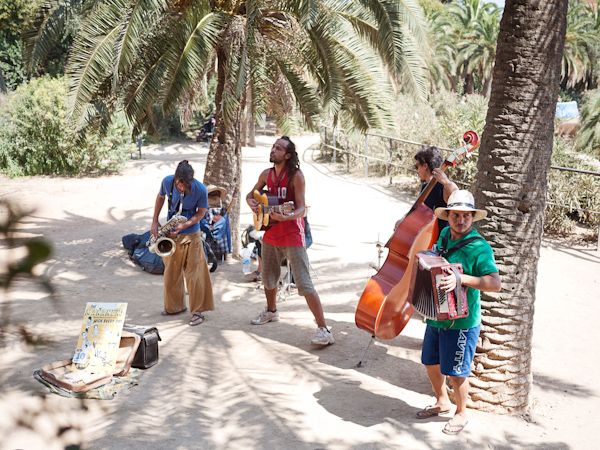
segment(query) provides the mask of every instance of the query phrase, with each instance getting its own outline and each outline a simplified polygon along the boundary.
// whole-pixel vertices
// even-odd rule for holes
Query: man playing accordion
[[[447,434],[454,435],[460,433],[467,423],[467,414],[466,407],[469,389],[469,377],[480,330],[481,320],[480,291],[498,292],[501,288],[501,283],[491,247],[472,226],[473,222],[486,218],[486,211],[475,209],[473,195],[465,190],[456,190],[449,196],[447,208],[436,208],[435,213],[439,219],[448,221],[449,227],[442,229],[437,245],[443,257],[450,263],[461,263],[464,273],[460,278],[463,286],[468,287],[467,296],[469,315],[460,319],[444,321],[428,320],[423,343],[422,360],[436,396],[436,403],[418,412],[416,418],[423,419],[448,413],[451,405],[446,388],[446,376],[450,377],[455,395],[457,408],[454,416],[445,426],[442,431]],[[439,287],[448,293],[457,287],[457,279],[455,273],[451,271],[448,275],[441,278]]]

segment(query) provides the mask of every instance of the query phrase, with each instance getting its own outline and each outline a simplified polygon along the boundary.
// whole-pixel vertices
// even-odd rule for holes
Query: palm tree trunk
[[[507,0],[499,32],[491,96],[482,141],[475,187],[475,204],[486,209],[490,215],[489,220],[476,224],[493,248],[502,281],[502,292],[482,294],[482,332],[475,359],[470,402],[469,406],[484,410],[506,413],[521,413],[529,406],[532,380],[531,356],[535,294],[548,179],[552,153],[555,110],[560,77],[560,65],[565,39],[568,0]]]
[[[490,76],[485,79],[483,87],[483,95],[488,99],[489,99],[491,95],[492,83],[493,76],[491,73]]]
[[[241,143],[242,147],[247,146],[248,142],[248,122],[249,120],[247,111],[244,111],[243,116],[241,128]]]
[[[252,96],[252,89],[248,88],[246,97],[247,101],[248,117],[247,115],[248,122],[248,126],[247,130],[249,135],[247,135],[248,139],[247,145],[250,147],[256,147],[256,140],[255,125],[253,105]]]
[[[232,254],[235,258],[241,254],[240,219],[240,204],[243,197],[241,190],[242,173],[241,168],[242,163],[241,142],[241,109],[235,114],[230,123],[225,122],[222,109],[222,98],[225,82],[226,52],[220,47],[217,51],[217,84],[215,98],[216,113],[215,118],[215,125],[206,164],[205,174],[203,180],[204,184],[212,184],[226,188],[228,193],[226,203],[230,204],[236,186],[239,191],[230,212],[230,220],[232,244]]]
[[[466,73],[465,78],[465,83],[464,92],[466,95],[470,95],[474,93],[474,78],[472,73]]]

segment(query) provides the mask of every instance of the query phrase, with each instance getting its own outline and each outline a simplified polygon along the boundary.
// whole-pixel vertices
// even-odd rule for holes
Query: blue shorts
[[[480,325],[470,329],[461,329],[457,330],[437,328],[427,325],[423,343],[421,362],[426,366],[439,365],[442,374],[447,376],[462,377],[468,377],[471,372],[471,365],[473,361],[477,342],[480,332]]]

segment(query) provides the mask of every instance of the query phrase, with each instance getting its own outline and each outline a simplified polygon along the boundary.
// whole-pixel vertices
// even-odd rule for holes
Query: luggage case
[[[144,369],[150,368],[157,363],[159,358],[158,341],[161,341],[157,328],[152,326],[124,324],[123,330],[136,334],[141,338],[141,342],[138,348],[132,363],[132,367]]]
[[[84,380],[78,381],[66,378],[65,375],[71,372],[72,359],[54,362],[44,366],[40,370],[40,376],[46,381],[55,386],[68,391],[82,393],[111,382],[113,377],[126,375],[130,369],[141,340],[140,336],[134,333],[123,331],[121,337],[114,374],[94,374],[89,378]]]

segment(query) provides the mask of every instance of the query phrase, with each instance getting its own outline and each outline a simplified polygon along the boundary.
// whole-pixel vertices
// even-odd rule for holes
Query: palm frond
[[[110,78],[114,61],[114,55],[113,50],[118,38],[119,28],[123,11],[117,8],[111,8],[102,3],[89,17],[75,41],[72,50],[67,69],[68,85],[67,105],[69,117],[80,125],[84,117],[83,113],[87,104],[92,102],[93,98],[98,94],[98,88]]]
[[[185,93],[189,92],[199,79],[201,73],[212,53],[212,49],[217,43],[221,30],[231,20],[227,14],[213,13],[206,9],[195,8],[188,11],[187,15],[178,28],[176,34],[172,35],[170,39],[171,45],[165,54],[164,63],[165,71],[164,75],[165,87],[162,97],[163,110],[165,114],[174,108]]]
[[[142,45],[141,41],[145,35],[148,28],[148,23],[154,18],[159,16],[167,11],[167,4],[165,0],[112,0],[113,6],[126,14],[122,19],[120,28],[118,38],[115,44],[115,63],[113,67],[113,92],[117,88],[122,76],[131,68],[138,56],[138,51]]]
[[[94,0],[42,0],[35,4],[26,23],[22,34],[23,48],[23,55],[27,73],[31,75],[33,71],[50,52],[63,33],[65,28],[65,24],[73,18],[87,9],[94,3]]]

